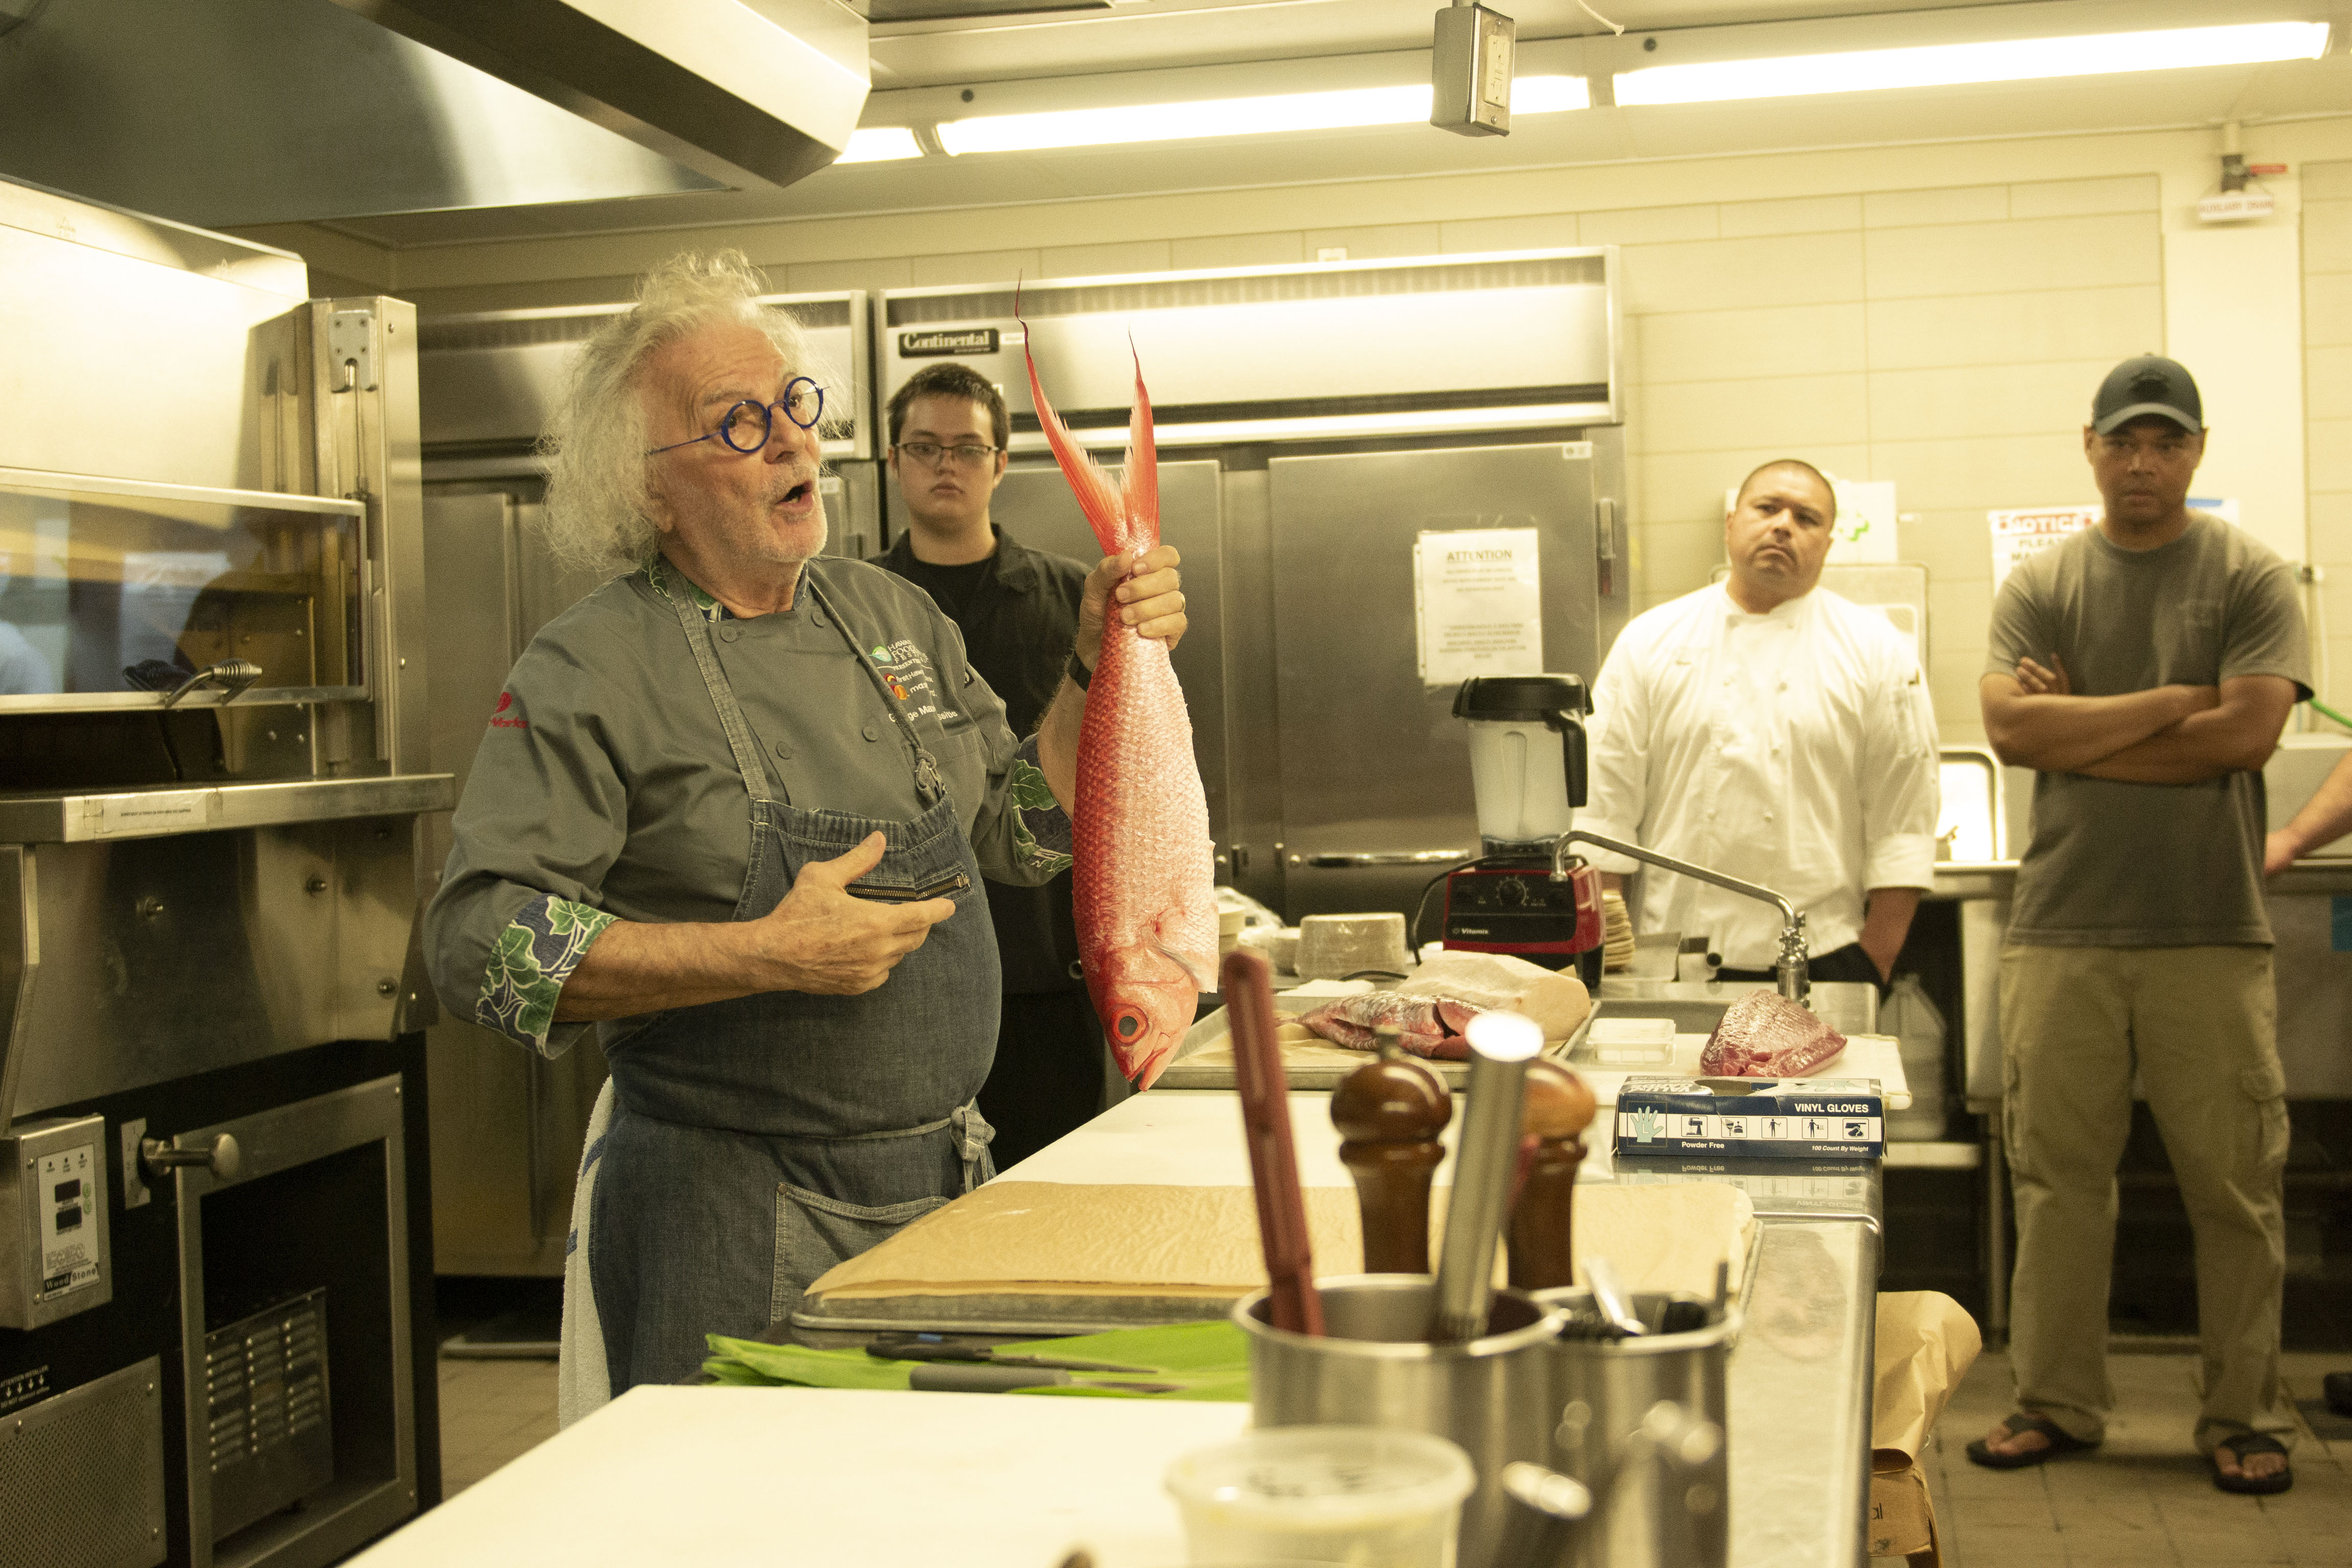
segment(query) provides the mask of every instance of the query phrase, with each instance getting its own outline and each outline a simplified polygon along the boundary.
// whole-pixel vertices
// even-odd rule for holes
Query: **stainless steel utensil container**
[[[1548,1463],[1593,1489],[1595,1515],[1564,1568],[1725,1568],[1729,1519],[1727,1448],[1720,1440],[1700,1462],[1660,1455],[1635,1436],[1651,1409],[1664,1400],[1679,1406],[1685,1415],[1725,1429],[1727,1359],[1740,1322],[1738,1308],[1702,1302],[1712,1320],[1703,1329],[1669,1334],[1657,1331],[1669,1302],[1700,1299],[1636,1292],[1632,1306],[1650,1332],[1619,1340],[1577,1338],[1572,1326],[1545,1347],[1550,1408],[1556,1417]],[[1559,1312],[1563,1324],[1599,1318],[1587,1289],[1570,1288],[1535,1292],[1535,1300]]]
[[[1503,1289],[1494,1295],[1486,1335],[1463,1343],[1432,1344],[1427,1339],[1434,1300],[1434,1280],[1424,1275],[1366,1275],[1318,1280],[1327,1332],[1319,1339],[1277,1330],[1267,1321],[1267,1294],[1261,1290],[1238,1302],[1232,1316],[1250,1342],[1253,1419],[1261,1427],[1318,1424],[1366,1425],[1424,1432],[1451,1439],[1469,1454],[1479,1486],[1464,1506],[1458,1561],[1462,1568],[1486,1568],[1504,1525],[1506,1505],[1498,1482],[1502,1467],[1514,1460],[1545,1461],[1558,1413],[1544,1360],[1560,1320],[1525,1292]]]

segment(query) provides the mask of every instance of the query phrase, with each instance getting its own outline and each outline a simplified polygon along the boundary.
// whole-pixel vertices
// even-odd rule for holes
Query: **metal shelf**
[[[1888,1168],[1936,1169],[1975,1169],[1981,1163],[1982,1147],[1974,1142],[1915,1142],[1891,1140],[1886,1143],[1883,1164]]]
[[[203,787],[163,786],[117,792],[0,793],[0,844],[59,843],[159,837],[357,817],[410,815],[449,809],[455,803],[454,776],[446,773],[388,776],[296,780]]]

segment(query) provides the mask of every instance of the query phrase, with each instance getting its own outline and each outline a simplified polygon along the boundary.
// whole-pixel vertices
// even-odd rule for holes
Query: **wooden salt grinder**
[[[1580,1136],[1595,1116],[1595,1097],[1577,1075],[1556,1062],[1539,1058],[1528,1066],[1523,1135],[1537,1141],[1507,1230],[1508,1282],[1513,1288],[1532,1290],[1573,1285],[1572,1204],[1577,1171],[1586,1152]]]
[[[1364,1271],[1429,1275],[1429,1196],[1433,1173],[1444,1155],[1440,1135],[1452,1117],[1451,1095],[1434,1073],[1409,1058],[1391,1037],[1386,1037],[1377,1058],[1352,1071],[1337,1088],[1331,1100],[1332,1121],[1344,1139],[1339,1152],[1357,1186],[1364,1242]]]

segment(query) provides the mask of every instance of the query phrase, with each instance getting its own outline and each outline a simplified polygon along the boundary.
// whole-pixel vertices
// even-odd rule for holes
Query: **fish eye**
[[[1131,1042],[1143,1032],[1144,1021],[1140,1014],[1131,1009],[1120,1011],[1114,1021],[1113,1029],[1122,1042]]]

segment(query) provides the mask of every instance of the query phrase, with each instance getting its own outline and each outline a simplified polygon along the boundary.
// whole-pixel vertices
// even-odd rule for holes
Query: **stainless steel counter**
[[[1876,1165],[1864,1164],[1824,1171],[1803,1162],[1749,1161],[1718,1173],[1696,1168],[1706,1162],[1652,1163],[1637,1172],[1596,1156],[1586,1161],[1586,1174],[1619,1182],[1727,1179],[1746,1187],[1764,1226],[1744,1330],[1727,1366],[1733,1568],[1864,1568],[1882,1192]],[[1002,1179],[1099,1184],[1247,1184],[1249,1178],[1235,1095],[1206,1091],[1137,1096],[1009,1170]],[[1304,1186],[1345,1186],[1349,1181],[1328,1122],[1328,1096],[1294,1092],[1290,1102]]]
[[[1746,1323],[1727,1369],[1733,1568],[1860,1568],[1865,1562],[1878,1244],[1876,1230],[1863,1223],[1828,1219],[1768,1221]]]
[[[456,804],[453,774],[411,773],[387,776],[291,779],[252,784],[194,786],[167,785],[113,791],[0,792],[0,844],[69,843],[263,827],[378,816],[402,816],[448,809]]]

